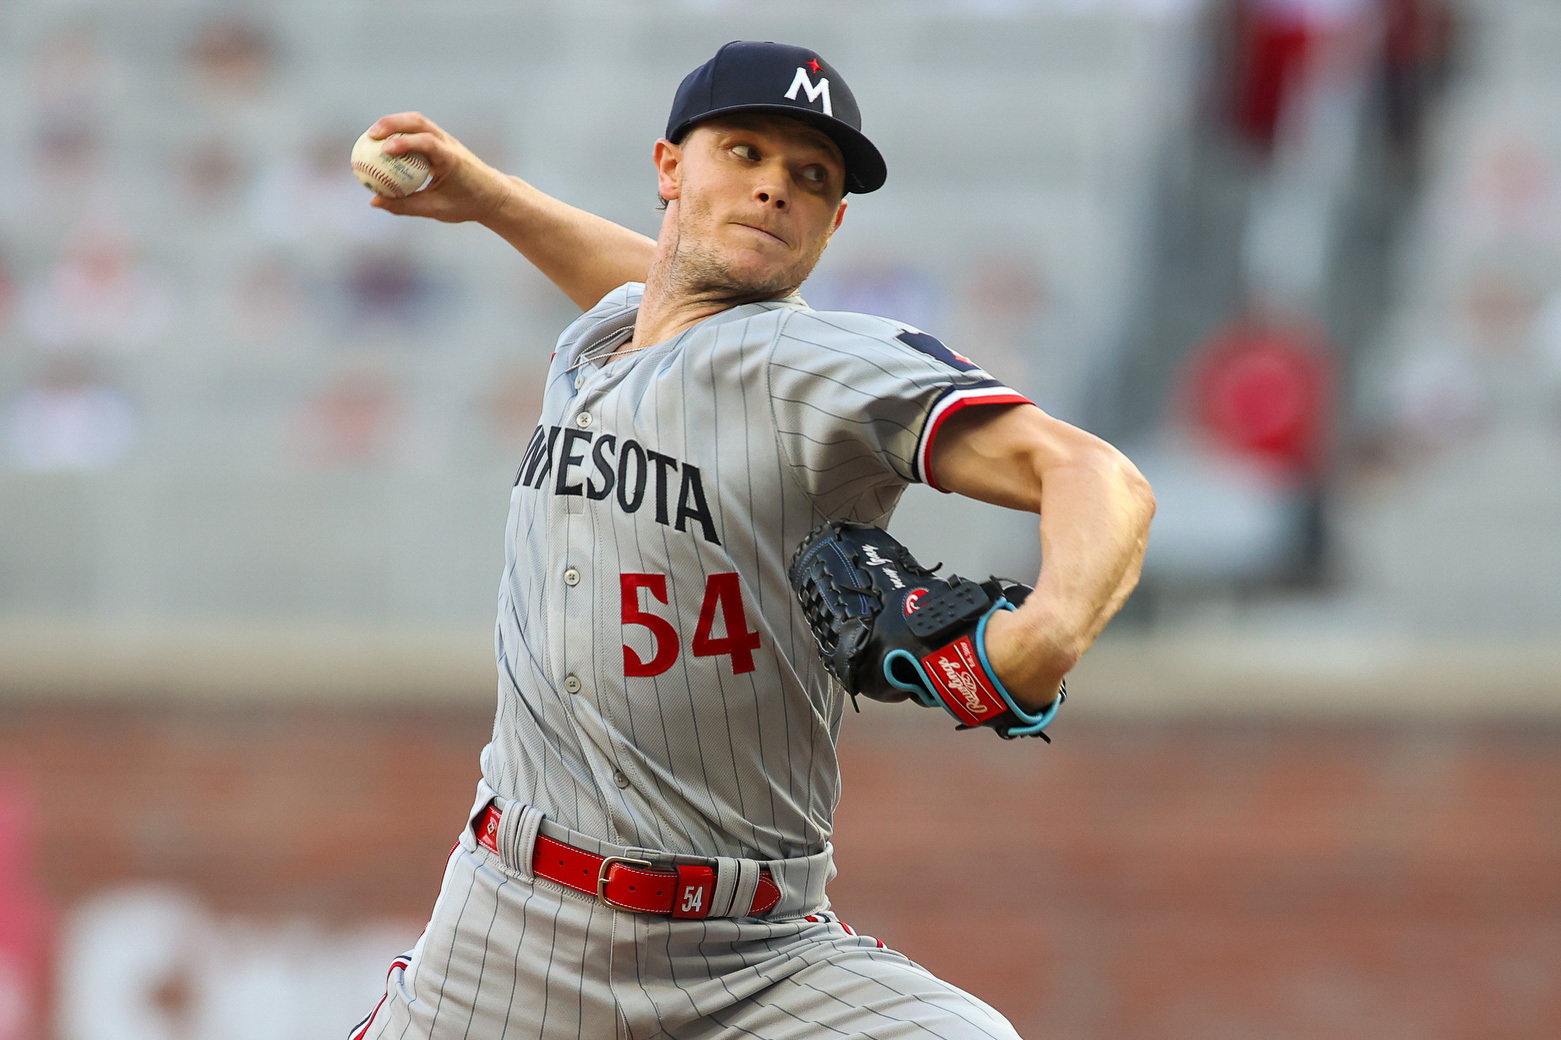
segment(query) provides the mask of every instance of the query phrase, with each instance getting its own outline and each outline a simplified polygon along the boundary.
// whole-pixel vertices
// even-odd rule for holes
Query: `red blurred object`
[[[1223,328],[1191,357],[1186,385],[1190,391],[1192,416],[1200,429],[1222,447],[1262,461],[1288,475],[1310,478],[1320,474],[1325,458],[1334,382],[1334,361],[1332,352],[1308,324],[1248,313]]]
[[[1238,7],[1236,30],[1236,63],[1232,116],[1236,129],[1254,145],[1266,150],[1272,147],[1286,106],[1296,87],[1302,82],[1313,47],[1313,31],[1299,13],[1273,4],[1248,2]]]
[[[27,803],[20,788],[0,783],[0,1040],[37,1040],[43,1036],[42,1015],[42,992],[45,962],[46,913],[43,898],[32,874],[32,852],[35,838]]]

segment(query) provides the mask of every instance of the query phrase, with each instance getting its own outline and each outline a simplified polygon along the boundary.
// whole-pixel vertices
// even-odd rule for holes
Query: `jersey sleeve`
[[[869,491],[921,481],[941,490],[929,468],[932,447],[945,420],[965,407],[986,404],[1029,403],[1027,399],[927,333],[886,319],[857,314],[799,311],[789,316],[776,337],[767,365],[770,395],[781,452],[797,479],[827,514],[838,515]]]

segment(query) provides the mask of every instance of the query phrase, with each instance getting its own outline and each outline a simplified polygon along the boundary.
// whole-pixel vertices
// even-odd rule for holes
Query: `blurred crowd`
[[[1408,230],[1421,211],[1431,154],[1429,130],[1450,90],[1467,40],[1467,21],[1452,0],[1212,0],[1199,12],[1194,105],[1186,138],[1167,149],[1173,175],[1157,197],[1160,210],[1144,319],[1132,327],[1123,354],[1132,359],[1101,421],[1147,441],[1150,465],[1163,473],[1165,511],[1150,582],[1318,587],[1336,583],[1342,575],[1331,542],[1331,499],[1380,443],[1398,440],[1403,416],[1359,406],[1374,393],[1383,332],[1414,269],[1404,262]]]
[[[192,23],[171,69],[127,58],[127,48],[87,16],[64,19],[14,65],[21,144],[0,214],[0,462],[22,470],[97,469],[140,457],[160,466],[203,465],[219,454],[223,465],[318,468],[391,466],[407,458],[416,352],[434,349],[435,325],[462,292],[476,292],[460,271],[443,270],[416,247],[415,232],[369,206],[344,157],[359,128],[337,122],[297,128],[296,108],[275,93],[289,66],[284,41],[264,20],[234,11]],[[508,450],[514,416],[485,396],[492,378],[472,378],[473,437],[492,436],[496,451]],[[488,304],[502,310],[520,293],[501,293]],[[500,345],[477,343],[476,354],[498,355]],[[210,423],[213,404],[230,421]]]
[[[156,466],[323,469],[469,465],[515,453],[534,424],[548,347],[570,318],[566,303],[537,285],[518,259],[504,279],[483,278],[475,265],[428,248],[428,229],[370,208],[344,157],[358,128],[339,120],[277,133],[280,112],[297,121],[275,90],[290,68],[286,41],[259,16],[231,12],[193,23],[169,82],[146,82],[89,17],[66,19],[16,67],[23,143],[13,188],[0,204],[0,465],[30,471],[98,469],[137,459]],[[961,284],[947,285],[932,271],[869,253],[808,287],[814,305],[891,313],[941,330],[956,321],[1016,383],[1031,379],[1038,394],[1064,411],[1077,411],[1086,359],[1069,352],[1042,275],[1027,258],[983,259]],[[475,147],[496,164],[506,159],[502,138],[479,127]],[[1044,380],[1032,354],[1048,348],[1059,374]]]
[[[1078,272],[1012,240],[956,245],[937,261],[882,236],[836,249],[804,291],[813,306],[893,314],[953,341],[1057,415],[1089,425],[1141,452],[1166,493],[1152,580],[1323,585],[1338,575],[1329,532],[1337,496],[1363,479],[1415,473],[1506,424],[1526,423],[1552,437],[1561,385],[1561,212],[1555,151],[1524,90],[1456,105],[1491,70],[1476,9],[1453,0],[1208,0],[1204,2],[1073,5],[1075,16],[1182,18],[1197,58],[1165,82],[1185,92],[1190,130],[1169,124],[1159,148],[1185,175],[1153,197],[1138,284],[1083,287]],[[91,471],[124,465],[282,472],[496,470],[508,466],[535,421],[549,344],[572,315],[568,304],[495,241],[484,249],[370,208],[344,157],[360,126],[379,114],[343,97],[303,105],[293,84],[306,61],[300,38],[259,13],[236,8],[187,20],[162,60],[151,60],[86,14],[52,21],[4,65],[20,130],[9,189],[0,197],[0,471]],[[457,130],[496,164],[524,167],[501,123],[453,111]],[[1113,300],[1137,298],[1144,317],[1108,344]],[[1037,6],[1018,3],[959,6],[995,19]],[[1450,110],[1460,118],[1457,135],[1438,133]]]

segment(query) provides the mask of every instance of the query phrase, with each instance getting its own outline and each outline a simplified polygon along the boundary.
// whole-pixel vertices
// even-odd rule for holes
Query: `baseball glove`
[[[979,583],[952,576],[945,580],[918,563],[906,548],[884,530],[865,524],[837,520],[814,529],[798,548],[789,567],[789,578],[816,639],[826,667],[850,694],[891,702],[911,699],[926,707],[941,705],[960,722],[959,729],[989,726],[1005,739],[1036,735],[1050,742],[1044,731],[1065,699],[1065,683],[1054,702],[1035,715],[1017,705],[987,664],[984,643],[985,625],[994,610],[1013,610],[1032,591],[1028,585],[994,577]]]

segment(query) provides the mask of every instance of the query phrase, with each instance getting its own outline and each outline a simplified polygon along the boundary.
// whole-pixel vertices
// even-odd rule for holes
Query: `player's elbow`
[[[1109,448],[1114,457],[1112,464],[1113,477],[1118,484],[1125,499],[1130,503],[1145,535],[1156,510],[1156,499],[1151,485],[1138,468],[1123,454],[1115,448]]]
[[[1141,521],[1146,528],[1155,511],[1155,498],[1149,482],[1125,454],[1107,442],[1092,435],[1086,434],[1071,446],[1065,461],[1070,468],[1087,473],[1096,481],[1111,488],[1122,501]]]

